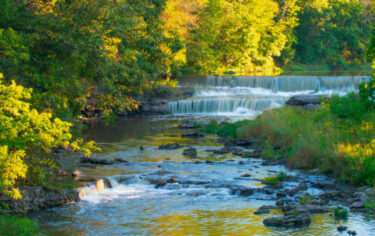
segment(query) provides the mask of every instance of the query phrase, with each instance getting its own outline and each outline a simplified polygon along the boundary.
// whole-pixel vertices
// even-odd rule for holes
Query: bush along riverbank
[[[202,132],[216,134],[226,139],[225,146],[241,146],[243,142],[251,140],[250,146],[255,150],[248,153],[243,157],[254,158],[263,157],[265,164],[286,164],[288,167],[331,176],[335,178],[335,184],[330,187],[322,183],[319,188],[333,190],[323,194],[326,200],[340,202],[352,211],[374,212],[375,174],[375,78],[368,83],[361,84],[359,94],[352,93],[342,97],[332,96],[329,100],[323,97],[320,106],[303,106],[289,106],[279,109],[267,111],[254,120],[249,120],[232,123],[219,124],[212,122],[207,125],[197,125]],[[266,184],[277,186],[282,182],[285,177],[282,173],[272,178],[265,180]],[[287,218],[274,219],[264,222],[271,226],[287,224],[297,219],[291,217],[290,221],[284,222]],[[292,200],[288,203],[280,201],[275,204],[281,206],[301,204],[306,205],[312,198],[300,199],[296,202]],[[292,212],[289,208],[284,212]],[[287,213],[284,217],[290,217]],[[302,216],[301,222],[305,222]],[[324,197],[319,197],[321,201]]]
[[[329,99],[323,99],[319,108],[309,109],[305,107],[291,106],[265,112],[255,120],[241,121],[229,124],[218,124],[214,122],[201,127],[201,131],[208,133],[213,133],[223,137],[245,140],[251,138],[257,139],[257,145],[262,146],[261,157],[272,162],[286,163],[289,167],[304,170],[317,170],[321,173],[335,177],[339,182],[351,184],[357,186],[367,186],[372,187],[375,194],[375,78],[368,83],[360,84],[360,94],[352,93],[342,97],[334,96]],[[370,199],[366,205],[371,208]]]

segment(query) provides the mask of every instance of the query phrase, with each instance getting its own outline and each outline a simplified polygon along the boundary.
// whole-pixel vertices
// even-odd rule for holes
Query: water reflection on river
[[[288,171],[280,166],[263,167],[260,160],[251,160],[241,159],[230,154],[222,156],[213,154],[205,150],[221,148],[222,144],[218,143],[216,136],[208,136],[203,139],[189,139],[180,137],[182,130],[177,129],[178,120],[171,120],[164,117],[144,118],[123,118],[113,127],[97,123],[92,125],[85,136],[98,142],[103,150],[97,157],[118,158],[129,161],[129,164],[121,164],[110,166],[98,166],[94,168],[89,166],[78,167],[85,175],[94,177],[128,175],[133,175],[138,178],[134,182],[83,198],[82,202],[35,213],[31,216],[39,221],[44,232],[50,235],[213,235],[340,235],[335,228],[343,222],[337,222],[328,214],[313,216],[313,222],[309,228],[303,229],[282,230],[266,228],[261,221],[270,215],[255,215],[254,211],[262,205],[275,204],[274,200],[256,200],[257,196],[245,197],[230,194],[229,189],[225,185],[239,184],[243,186],[262,187],[263,185],[255,180],[237,178],[247,173],[252,175],[253,179],[263,178],[281,170]],[[205,187],[197,185],[170,184],[162,188],[156,188],[142,178],[158,171],[163,171],[179,178],[191,180],[207,180],[217,187]],[[368,217],[358,214],[350,214],[349,220],[343,223],[356,231],[361,235],[375,235],[375,222],[374,217]],[[199,155],[196,159],[187,158],[182,155],[182,149],[174,150],[159,150],[158,145],[175,142],[196,147]],[[206,163],[205,160],[218,161],[213,163]],[[272,214],[281,214],[275,210]],[[144,150],[140,150],[140,146],[144,146]]]

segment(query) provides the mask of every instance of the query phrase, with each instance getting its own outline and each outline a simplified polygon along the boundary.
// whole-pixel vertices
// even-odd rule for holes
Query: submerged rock
[[[193,138],[204,137],[205,135],[200,133],[196,131],[192,131],[185,133],[181,135],[181,137],[186,138]]]
[[[193,148],[189,147],[191,148],[187,148],[183,151],[183,155],[189,157],[196,157],[197,155],[197,150],[194,148]]]
[[[238,156],[242,156],[243,154],[243,150],[239,148],[231,147],[223,147],[223,148],[215,150],[208,150],[206,151],[213,152],[215,154],[220,155],[229,154],[227,153],[232,153],[234,155]]]
[[[337,229],[339,232],[342,232],[347,230],[349,228],[346,226],[338,226]]]
[[[183,147],[184,146],[179,145],[181,144],[175,143],[169,143],[171,144],[167,144],[159,146],[159,149],[168,150],[179,149]]]
[[[255,189],[249,188],[233,188],[235,189],[231,189],[232,194],[235,195],[243,196],[245,197],[253,195],[255,191]]]
[[[167,180],[162,181],[156,184],[155,188],[159,188],[171,183],[179,183],[176,179],[175,177],[172,177]]]
[[[311,223],[311,216],[308,214],[298,214],[300,215],[295,215],[275,216],[271,217],[264,220],[263,221],[264,225],[270,227],[283,227],[288,228],[305,227],[309,226]]]

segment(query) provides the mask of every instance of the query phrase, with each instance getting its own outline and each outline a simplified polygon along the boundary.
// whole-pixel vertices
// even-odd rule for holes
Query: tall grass
[[[343,181],[358,185],[375,185],[375,110],[356,94],[350,94],[343,97],[333,96],[329,102],[325,101],[321,104],[321,108],[313,111],[297,107],[285,107],[280,109],[267,111],[253,121],[242,121],[231,124],[219,125],[212,123],[202,129],[204,131],[234,138],[242,138],[253,137],[258,138],[259,144],[263,146],[263,158],[272,159],[279,159],[286,158],[290,166],[299,169],[312,169],[319,168],[323,173],[332,175]],[[274,149],[274,145],[281,146],[281,149]]]

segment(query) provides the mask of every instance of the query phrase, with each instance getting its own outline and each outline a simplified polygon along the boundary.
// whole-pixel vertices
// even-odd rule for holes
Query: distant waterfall
[[[323,94],[330,95],[334,93],[345,94],[345,93],[358,90],[359,83],[370,81],[370,76],[184,76],[179,79],[179,87],[194,89],[194,96],[190,99],[171,102],[167,105],[172,115],[221,115],[234,116],[239,115],[252,117],[265,110],[283,106],[290,96],[301,94]]]
[[[179,86],[187,88],[214,88],[221,87],[234,88],[238,87],[255,88],[262,88],[271,90],[275,93],[280,92],[287,92],[311,90],[318,92],[318,91],[327,89],[332,90],[350,90],[357,89],[360,82],[369,81],[370,77],[368,76],[193,76],[195,77],[187,76],[183,76],[179,78]]]

